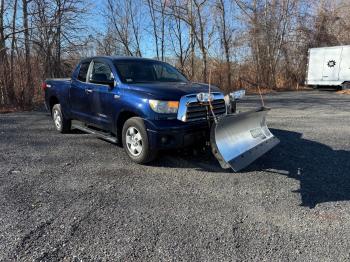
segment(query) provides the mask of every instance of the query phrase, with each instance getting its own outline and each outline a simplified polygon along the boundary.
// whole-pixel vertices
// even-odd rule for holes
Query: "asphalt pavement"
[[[195,152],[191,150],[164,153],[153,164],[142,166],[131,162],[121,147],[77,131],[63,135],[56,132],[49,116],[43,110],[0,115],[0,261],[250,261],[350,261],[350,96],[324,91],[303,91],[271,94],[265,96],[265,104],[273,109],[269,113],[268,124],[272,132],[282,141],[278,146],[241,172],[237,173],[222,169],[209,152]],[[237,107],[243,111],[259,106],[259,96],[249,96]]]

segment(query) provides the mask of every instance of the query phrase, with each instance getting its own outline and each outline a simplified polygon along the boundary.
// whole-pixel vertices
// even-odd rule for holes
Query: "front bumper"
[[[210,129],[210,123],[203,121],[195,123],[185,123],[181,121],[177,120],[145,120],[146,128],[147,129],[150,147],[154,149],[174,149],[186,147],[191,145],[201,143],[199,142],[209,141]]]

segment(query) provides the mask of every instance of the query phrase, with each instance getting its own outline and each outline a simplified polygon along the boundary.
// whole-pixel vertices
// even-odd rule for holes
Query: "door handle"
[[[85,89],[85,93],[89,94],[93,92],[93,90],[91,89]]]

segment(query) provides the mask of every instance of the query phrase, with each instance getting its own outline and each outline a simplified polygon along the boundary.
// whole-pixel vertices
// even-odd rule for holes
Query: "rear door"
[[[308,73],[307,79],[309,83],[309,84],[317,81],[321,81],[322,79],[323,64],[324,58],[324,49],[322,48],[313,48],[309,50],[309,54]]]
[[[339,80],[343,82],[344,81],[350,81],[350,46],[344,46],[342,52],[339,73]]]
[[[325,81],[338,81],[339,79],[340,58],[341,57],[342,47],[337,47],[333,48],[326,48],[324,52],[323,70],[322,75],[322,80]]]
[[[77,78],[73,78],[71,83],[70,92],[70,97],[71,111],[75,119],[81,120],[88,123],[91,117],[90,97],[92,93],[92,89],[88,85],[87,81],[87,77],[91,61],[87,61],[81,63],[79,71]]]

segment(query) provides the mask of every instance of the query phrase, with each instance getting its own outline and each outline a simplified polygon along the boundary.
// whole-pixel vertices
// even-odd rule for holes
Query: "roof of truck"
[[[109,59],[114,61],[123,60],[136,60],[153,61],[158,61],[154,59],[140,57],[132,56],[95,56],[93,57],[89,57],[82,60],[81,62],[88,61],[95,58],[95,59],[98,58]]]

